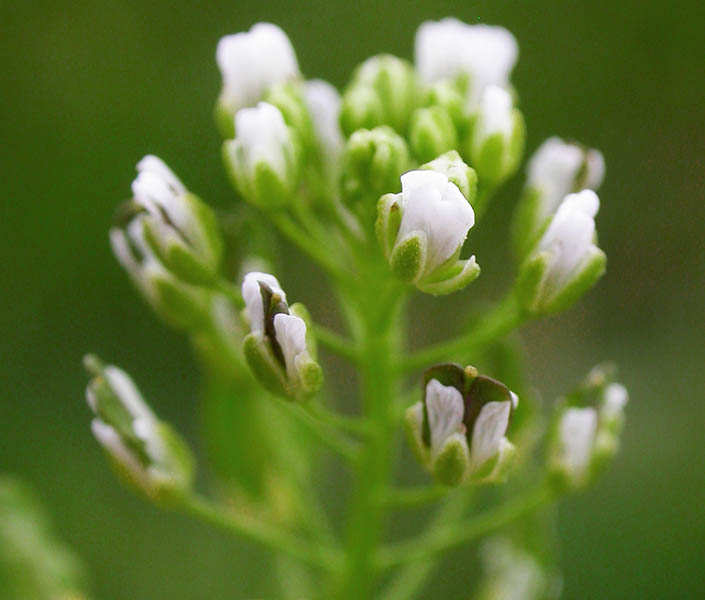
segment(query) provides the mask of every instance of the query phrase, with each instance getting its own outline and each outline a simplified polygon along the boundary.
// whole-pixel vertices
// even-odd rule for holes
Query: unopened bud
[[[439,106],[420,108],[413,113],[409,130],[409,138],[412,151],[417,159],[423,163],[431,160],[443,153],[455,149],[458,144],[457,133],[453,122],[447,111]]]

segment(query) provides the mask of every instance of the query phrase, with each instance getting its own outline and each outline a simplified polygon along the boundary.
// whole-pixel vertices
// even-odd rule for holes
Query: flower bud
[[[473,169],[463,162],[457,151],[453,150],[441,155],[419,168],[423,170],[432,170],[443,174],[448,177],[449,181],[455,184],[471,205],[473,207],[476,199],[477,185],[477,174]]]
[[[470,125],[470,118],[466,107],[466,103],[462,86],[448,80],[441,80],[430,86],[425,93],[424,106],[431,107],[442,107],[450,117],[452,121],[456,131],[458,139],[465,139],[467,133]]]
[[[299,141],[291,128],[287,126],[280,110],[271,104],[260,102],[256,107],[239,110],[235,117],[236,138],[225,142],[223,148],[225,165],[236,187],[246,199],[256,205],[269,208],[285,205],[298,185],[301,167]]]
[[[286,34],[277,26],[267,23],[258,23],[248,31],[222,37],[217,44],[216,59],[223,78],[223,87],[216,106],[216,119],[224,137],[229,138],[233,136],[233,118],[239,109],[254,105],[261,100],[269,87],[276,83],[299,77],[299,68],[294,50]]]
[[[150,218],[149,214],[136,214],[125,228],[113,227],[110,231],[110,239],[113,253],[144,298],[152,307],[155,313],[175,328],[190,331],[200,328],[208,319],[208,309],[210,292],[205,288],[189,284],[179,279],[160,262],[151,245],[147,241],[147,232]]]
[[[508,88],[510,74],[516,62],[518,54],[518,45],[512,34],[504,28],[482,24],[470,26],[454,18],[448,18],[435,22],[426,20],[417,30],[415,41],[415,64],[421,80],[428,85],[443,80],[452,80],[460,83],[466,91],[466,104],[472,110],[480,100],[486,88],[491,85]]]
[[[513,105],[512,98],[509,92],[497,86],[491,85],[484,90],[476,113],[470,146],[471,161],[478,173],[481,182],[486,182],[491,186],[496,186],[514,173],[520,162],[523,151],[525,136],[525,127],[522,115]]]
[[[342,130],[347,137],[357,130],[362,128],[369,129],[384,125],[390,126],[398,133],[404,135],[407,129],[410,116],[416,105],[417,97],[416,75],[411,65],[406,61],[390,55],[381,55],[370,58],[357,68],[350,83],[343,96],[340,119]]]
[[[156,156],[148,155],[137,164],[138,174],[132,185],[134,209],[147,212],[143,220],[146,240],[164,266],[178,278],[191,283],[201,283],[211,281],[218,276],[223,250],[223,243],[213,211],[196,196],[190,193],[168,167]]]
[[[453,486],[468,480],[480,483],[497,482],[504,478],[510,460],[514,453],[514,447],[506,438],[511,416],[519,400],[504,384],[485,376],[480,376],[474,367],[463,368],[456,364],[443,364],[432,367],[425,372],[423,379],[423,400],[410,407],[406,414],[406,427],[409,440],[415,453],[423,465],[444,485]]]
[[[349,206],[359,208],[365,215],[374,214],[376,203],[381,195],[392,190],[396,191],[400,189],[399,177],[409,168],[409,154],[405,140],[389,127],[384,126],[370,130],[362,129],[355,132],[348,141],[344,150],[341,183],[344,198]]]
[[[188,491],[192,484],[194,472],[194,460],[188,447],[176,432],[166,423],[159,421],[144,401],[137,387],[125,372],[111,365],[103,366],[95,356],[87,356],[84,361],[87,369],[93,376],[86,389],[87,402],[95,416],[91,424],[93,433],[122,477],[130,484],[154,501],[167,502]]]
[[[312,120],[319,151],[330,172],[334,171],[342,154],[345,142],[339,122],[341,99],[339,94],[335,87],[323,80],[311,80],[306,82],[304,89],[305,102]]]
[[[584,190],[579,193],[566,196],[537,245],[521,268],[518,283],[518,297],[527,310],[536,314],[544,314],[564,310],[570,306],[590,288],[605,271],[606,256],[595,244],[595,227],[594,218],[599,208],[599,198],[592,190]]]
[[[556,136],[545,140],[528,162],[526,187],[515,218],[514,231],[516,253],[519,258],[524,258],[531,246],[545,229],[550,219],[566,196],[584,189],[597,190],[602,182],[605,168],[602,154],[597,150],[585,148],[577,144],[565,142]]]
[[[288,307],[286,296],[275,277],[267,273],[251,272],[245,276],[242,287],[242,294],[246,305],[245,316],[251,332],[245,337],[243,346],[245,357],[253,372],[264,386],[272,392],[293,399],[300,400],[309,397],[320,389],[323,379],[322,371],[316,360],[315,342],[308,333],[307,323],[310,319],[308,312],[300,303]]]
[[[412,151],[418,160],[424,162],[429,161],[443,153],[452,150],[457,147],[458,141],[454,123],[446,110],[439,106],[418,109],[413,113],[409,129],[409,138]]]
[[[413,284],[422,291],[436,295],[447,294],[462,288],[479,275],[480,269],[473,256],[462,261],[459,256],[468,233],[474,222],[474,211],[469,201],[445,173],[427,169],[406,172],[401,178],[401,194],[388,194],[379,199],[376,233],[384,253],[394,272],[400,279]]]
[[[578,488],[589,484],[602,470],[617,451],[624,422],[624,410],[628,400],[628,393],[625,387],[612,381],[613,375],[603,366],[595,368],[581,385],[563,401],[558,410],[552,427],[549,459],[551,471],[560,483],[570,488]]]

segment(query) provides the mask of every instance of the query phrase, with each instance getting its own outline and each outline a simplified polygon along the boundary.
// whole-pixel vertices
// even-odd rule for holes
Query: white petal
[[[581,476],[588,466],[591,459],[597,427],[598,419],[596,410],[592,408],[568,408],[562,416],[559,427],[559,435],[562,451],[562,462],[569,472],[575,476]]]
[[[448,438],[455,433],[462,432],[463,427],[462,422],[464,411],[464,405],[462,396],[456,388],[451,386],[445,386],[434,378],[427,384],[425,400],[430,432],[432,455],[439,452]]]
[[[591,149],[586,152],[585,158],[587,170],[586,178],[584,183],[584,187],[594,190],[599,188],[604,178],[605,170],[605,162],[602,153],[595,149]]]
[[[146,172],[152,173],[164,181],[177,193],[184,193],[186,189],[182,182],[164,162],[158,157],[154,155],[146,155],[137,165],[137,169],[139,173]]]
[[[506,400],[501,402],[489,402],[483,406],[474,424],[471,440],[471,448],[473,469],[477,469],[490,459],[496,455],[500,448],[501,442],[507,431],[511,410],[511,402]]]
[[[623,412],[628,400],[628,391],[622,384],[616,383],[612,383],[605,388],[602,410],[605,417],[609,419],[620,416]]]
[[[286,158],[291,141],[289,132],[279,108],[265,102],[260,102],[256,107],[240,109],[235,116],[236,138],[240,143],[243,150],[247,168],[251,173],[258,163],[263,162],[267,164],[281,177],[285,177]]]
[[[317,137],[330,160],[336,160],[342,152],[344,144],[344,140],[339,123],[339,116],[341,101],[340,95],[334,86],[323,80],[311,80],[306,82],[304,91],[307,107],[312,118],[314,127]]]
[[[287,375],[291,380],[297,378],[296,367],[296,359],[299,354],[306,351],[306,324],[302,319],[296,316],[280,313],[275,315],[274,320],[274,327],[276,339],[280,346],[285,360]]]
[[[397,238],[398,243],[413,231],[423,231],[426,235],[428,244],[424,274],[428,274],[452,256],[462,245],[469,230],[474,225],[474,210],[455,184],[449,182],[445,175],[431,170],[419,170],[406,173],[401,178],[403,215]]]
[[[231,110],[255,104],[269,87],[277,82],[299,76],[299,69],[294,50],[286,34],[277,26],[267,23],[258,23],[252,27],[250,31],[225,36],[219,40],[216,51],[216,59],[223,78],[223,97]]]
[[[110,387],[119,399],[122,404],[134,419],[140,418],[144,420],[154,421],[155,417],[151,410],[144,401],[138,389],[130,377],[122,370],[112,365],[107,365],[104,370],[104,375]]]
[[[474,136],[476,144],[481,144],[490,136],[498,133],[508,139],[514,129],[513,104],[511,95],[504,89],[495,85],[490,85],[484,91],[481,97],[476,128]]]
[[[252,332],[264,333],[264,321],[265,317],[263,304],[259,282],[262,282],[271,288],[273,292],[279,294],[283,301],[286,302],[286,296],[280,286],[278,281],[273,275],[259,272],[251,272],[245,275],[242,286],[242,294],[250,323],[250,328]]]

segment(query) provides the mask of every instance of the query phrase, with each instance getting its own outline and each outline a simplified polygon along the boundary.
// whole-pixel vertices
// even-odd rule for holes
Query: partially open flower
[[[422,291],[433,294],[447,294],[462,288],[478,276],[479,269],[474,256],[460,261],[459,256],[468,233],[474,222],[474,212],[470,201],[446,173],[427,168],[405,173],[401,178],[401,194],[387,194],[379,200],[376,228],[378,238],[392,269],[399,278],[413,284]]]
[[[222,75],[223,86],[216,108],[217,119],[225,137],[232,137],[233,116],[241,108],[255,105],[261,99],[268,88],[278,82],[293,79],[299,77],[299,68],[294,50],[286,34],[278,26],[268,23],[257,23],[249,31],[225,36],[220,39],[216,51],[216,60]]]
[[[456,364],[445,364],[432,367],[425,372],[423,380],[423,400],[407,409],[406,424],[410,442],[418,458],[440,483],[452,486],[467,480],[478,482],[495,482],[503,479],[515,448],[506,437],[512,414],[518,403],[518,398],[504,384],[485,376],[478,375],[477,370],[472,367],[463,368]]]
[[[466,91],[467,104],[472,110],[479,102],[487,86],[494,85],[506,88],[509,84],[509,77],[518,57],[518,46],[516,40],[509,31],[501,27],[482,24],[468,25],[454,18],[446,18],[436,22],[426,21],[417,30],[415,42],[415,62],[422,81],[429,84],[442,80],[457,80]]]
[[[299,142],[292,129],[287,126],[279,109],[273,105],[265,102],[260,102],[256,107],[239,110],[235,117],[235,139],[226,141],[223,147],[225,165],[236,187],[247,200],[259,206],[270,207],[280,206],[288,202],[291,194],[298,185],[301,167]]]
[[[252,271],[245,276],[242,287],[242,294],[246,305],[245,314],[250,330],[244,341],[245,357],[253,372],[264,386],[275,393],[294,399],[301,400],[317,392],[322,384],[322,371],[315,359],[315,344],[307,333],[308,312],[302,304],[287,305],[285,294],[274,275]]]
[[[516,253],[520,258],[524,257],[530,246],[543,231],[565,197],[569,194],[585,189],[598,190],[605,172],[604,158],[598,150],[583,147],[576,143],[566,142],[557,137],[550,137],[539,147],[529,161],[527,169],[527,181],[522,200],[517,213],[514,229]]]
[[[604,272],[607,257],[595,244],[595,227],[594,218],[599,208],[599,198],[592,190],[585,190],[576,194],[570,194],[564,199],[539,242],[522,267],[518,286],[520,299],[527,310],[536,313],[557,312],[570,306],[591,287]]]
[[[624,386],[613,381],[613,375],[609,369],[604,367],[596,367],[579,387],[567,397],[559,407],[554,422],[551,440],[551,453],[549,458],[551,470],[561,483],[570,487],[581,487],[590,483],[617,451],[624,422],[624,410],[628,400],[628,392]]]
[[[142,220],[145,230],[146,239],[164,266],[178,277],[192,283],[200,283],[212,280],[218,273],[223,250],[223,243],[213,211],[195,195],[189,192],[172,171],[157,156],[147,155],[137,164],[138,174],[132,185],[134,209],[145,215]]]
[[[86,390],[87,402],[95,416],[91,424],[93,434],[103,447],[120,474],[129,483],[155,501],[167,502],[188,490],[193,480],[194,462],[189,449],[180,437],[166,423],[160,422],[144,401],[137,387],[125,372],[111,365],[103,366],[93,355],[85,358],[86,368],[94,375]]]

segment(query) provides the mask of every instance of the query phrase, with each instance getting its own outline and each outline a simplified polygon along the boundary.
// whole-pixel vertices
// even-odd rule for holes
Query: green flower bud
[[[148,228],[154,225],[151,215],[137,214],[125,228],[113,227],[110,231],[110,240],[114,255],[127,272],[136,287],[158,316],[175,328],[191,331],[201,328],[209,319],[209,307],[211,292],[206,288],[190,284],[177,278],[174,273],[166,268],[154,252],[155,242],[149,243],[147,237],[154,232]]]
[[[137,387],[125,372],[111,365],[105,366],[95,357],[87,356],[84,361],[87,369],[93,376],[87,387],[86,396],[88,404],[95,416],[91,425],[93,433],[102,446],[121,477],[133,487],[155,502],[168,504],[188,492],[192,484],[194,473],[194,459],[187,445],[169,425],[159,420],[144,401]]]
[[[158,157],[148,155],[137,166],[139,174],[132,184],[133,197],[132,209],[146,213],[143,222],[146,240],[163,266],[178,278],[190,283],[202,283],[211,281],[218,276],[223,252],[223,242],[214,212],[195,195],[189,192],[169,168]]]
[[[594,218],[599,207],[599,199],[593,191],[585,190],[577,194],[569,194],[562,203],[542,237],[521,268],[517,285],[517,292],[519,300],[526,310],[535,314],[555,313],[566,309],[578,300],[605,272],[606,256],[595,244],[595,227]]]
[[[247,361],[255,375],[264,386],[272,392],[294,400],[304,400],[320,390],[323,382],[322,370],[316,360],[316,346],[310,331],[308,311],[301,304],[287,305],[286,296],[275,277],[267,273],[252,272],[245,275],[241,292],[246,305],[245,316],[251,332],[244,339],[243,350]]]
[[[226,168],[235,186],[246,200],[264,208],[274,208],[283,206],[289,202],[292,194],[298,186],[302,169],[301,158],[301,143],[293,129],[287,126],[280,110],[271,104],[260,102],[256,107],[239,110],[235,117],[236,139],[225,141],[223,148],[223,155]]]
[[[442,80],[432,85],[426,92],[424,102],[424,106],[433,107],[440,107],[448,114],[455,128],[458,139],[464,139],[469,131],[470,121],[466,106],[465,93],[461,86],[454,82],[447,80]]]
[[[474,169],[468,166],[462,159],[456,150],[452,150],[421,166],[420,169],[425,169],[435,171],[443,174],[448,177],[449,181],[455,184],[471,205],[474,207],[476,201],[477,189],[477,175]]]
[[[416,106],[417,98],[417,89],[416,76],[411,63],[390,55],[381,55],[370,58],[357,68],[349,85],[343,96],[341,111],[341,125],[344,134],[348,137],[355,131],[362,128],[368,129],[387,124],[403,136],[406,132],[411,114]]]
[[[514,173],[519,166],[523,152],[525,137],[525,125],[521,113],[513,107],[511,93],[497,86],[490,86],[484,91],[481,102],[474,117],[470,146],[471,161],[478,174],[480,181],[492,187],[497,186]]]
[[[435,107],[423,108],[418,109],[413,113],[409,129],[409,138],[412,151],[418,160],[422,162],[429,161],[443,153],[455,149],[458,144],[457,134],[452,119],[444,108],[435,105]]]
[[[400,194],[387,194],[379,200],[377,207],[376,233],[384,254],[397,277],[416,286],[419,290],[435,295],[449,294],[464,287],[478,276],[480,270],[473,256],[462,261],[459,257],[467,234],[474,223],[474,211],[468,200],[444,172],[424,168],[404,174],[401,178],[402,190]],[[462,186],[472,190],[471,175],[462,176],[462,169],[458,167],[451,156],[438,164],[443,169],[451,165]]]
[[[613,381],[614,377],[613,369],[603,366],[599,366],[592,370],[583,383],[563,400],[556,411],[550,433],[549,467],[559,485],[572,489],[583,487],[591,483],[600,474],[619,448],[620,437],[624,422],[624,410],[628,400],[628,392],[622,385]]]
[[[355,132],[348,141],[344,149],[341,182],[344,199],[349,206],[357,208],[366,215],[374,213],[375,203],[383,193],[400,190],[400,176],[409,167],[409,154],[405,140],[388,127],[379,127],[371,130],[362,129]]]
[[[308,109],[302,83],[297,81],[284,81],[270,87],[264,97],[264,101],[276,107],[281,113],[286,125],[294,131],[303,148],[307,150],[313,148],[316,142],[312,118]]]
[[[481,483],[499,482],[505,479],[514,448],[506,436],[512,414],[518,402],[518,397],[502,384],[488,377],[478,375],[477,370],[472,367],[463,368],[456,364],[443,364],[432,367],[425,372],[423,379],[423,400],[407,409],[405,421],[408,437],[415,454],[425,468],[429,470],[437,480],[445,485],[454,486],[466,481]]]

